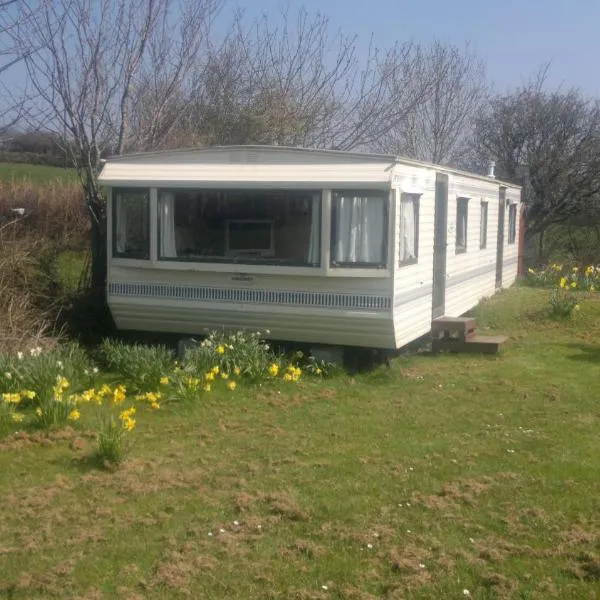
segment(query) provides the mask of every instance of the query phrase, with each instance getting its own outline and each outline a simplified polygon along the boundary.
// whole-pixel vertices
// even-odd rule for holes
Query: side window
[[[418,263],[419,227],[419,206],[420,194],[413,194],[404,193],[401,195],[399,221],[399,266],[413,264]]]
[[[381,192],[363,191],[334,191],[332,195],[331,234],[331,266],[338,267],[382,268],[386,266],[387,246],[387,212],[388,194]]]
[[[114,188],[112,194],[113,218],[113,257],[144,259],[149,259],[149,189],[124,189]]]
[[[468,198],[458,198],[457,201],[456,228],[456,254],[467,252],[468,213]]]
[[[488,215],[488,203],[484,201],[481,202],[480,217],[480,249],[485,249],[487,246],[487,237]]]
[[[516,228],[517,204],[509,204],[509,223],[508,240],[508,244],[515,244],[516,238]]]

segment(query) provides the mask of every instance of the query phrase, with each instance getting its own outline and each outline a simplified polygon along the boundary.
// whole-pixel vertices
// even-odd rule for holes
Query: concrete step
[[[500,335],[492,336],[473,335],[466,340],[462,340],[455,338],[443,338],[433,339],[432,344],[432,351],[435,353],[442,351],[447,351],[455,353],[473,353],[496,354],[506,343],[509,337]]]
[[[432,321],[431,330],[432,339],[456,339],[461,341],[465,341],[472,338],[475,334],[476,326],[476,322],[474,318],[466,317],[444,317],[437,318]]]

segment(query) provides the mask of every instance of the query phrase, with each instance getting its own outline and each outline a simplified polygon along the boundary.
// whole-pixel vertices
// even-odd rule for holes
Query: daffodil
[[[220,345],[216,347],[216,352],[221,355],[225,353],[225,347],[222,345]]]
[[[563,276],[560,280],[559,286],[563,289],[567,287],[567,278]]]
[[[37,409],[36,407],[35,414],[39,417],[41,417],[43,413],[41,408],[39,406]]]
[[[168,385],[169,383],[169,378],[166,376],[164,376],[160,378],[160,384],[163,385]]]
[[[36,397],[37,393],[33,390],[22,390],[21,393],[22,398],[26,398],[32,400]]]
[[[233,391],[236,389],[237,385],[235,381],[229,381],[227,384],[227,388],[232,391]]]
[[[73,409],[69,414],[67,418],[69,419],[67,420],[74,421],[79,420],[79,419],[81,415],[79,410],[75,409]]]
[[[125,430],[129,432],[133,430],[134,429],[136,424],[136,420],[131,418],[127,418],[122,421],[122,425]]]
[[[268,371],[269,375],[273,376],[271,377],[275,377],[278,375],[279,371],[279,366],[275,363],[274,363],[269,366]]]
[[[24,421],[25,417],[23,414],[19,413],[12,413],[11,417],[12,417],[13,422],[20,423]]]
[[[214,381],[215,377],[215,374],[211,371],[204,375],[205,380],[208,382]]]
[[[235,366],[233,370],[234,374],[234,375],[239,376],[241,373],[241,369],[237,366]]]
[[[210,392],[211,390],[211,385],[210,383],[206,383],[203,387],[203,391],[206,392]]]
[[[229,378],[229,374],[225,372],[223,372],[221,373],[221,377],[223,380],[227,380]]]
[[[3,401],[8,404],[19,404],[21,400],[21,395],[18,393],[3,393],[2,396]]]

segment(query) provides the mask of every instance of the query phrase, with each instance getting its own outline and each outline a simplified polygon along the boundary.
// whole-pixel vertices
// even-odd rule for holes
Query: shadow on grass
[[[592,363],[600,363],[600,345],[582,344],[567,344],[566,347],[572,350],[577,350],[579,353],[568,355],[568,359],[581,362]]]

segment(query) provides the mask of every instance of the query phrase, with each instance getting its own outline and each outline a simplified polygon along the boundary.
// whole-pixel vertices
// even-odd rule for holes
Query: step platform
[[[443,351],[447,351],[455,353],[473,353],[496,354],[506,343],[509,337],[500,335],[490,336],[483,336],[476,333],[476,320],[468,317],[440,317],[432,321],[431,333],[432,337],[432,352],[437,353]]]

